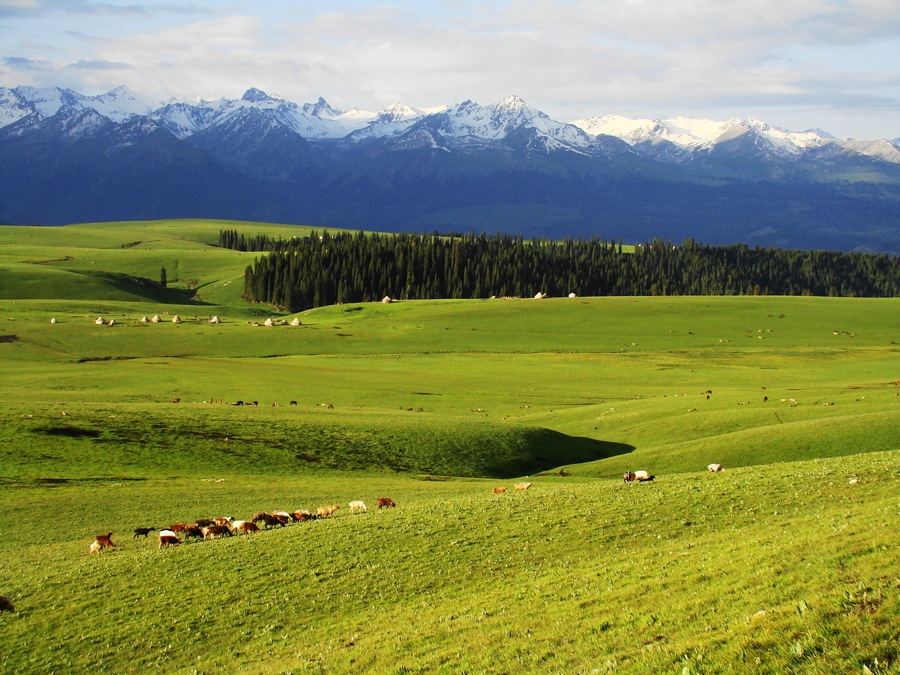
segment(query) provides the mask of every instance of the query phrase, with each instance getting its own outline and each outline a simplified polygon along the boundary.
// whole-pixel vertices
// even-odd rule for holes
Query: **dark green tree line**
[[[247,238],[232,231],[222,231],[219,242],[224,247],[268,252],[246,268],[244,294],[249,300],[270,303],[293,312],[330,304],[378,300],[387,295],[395,299],[531,297],[540,292],[553,296],[574,294],[586,296],[625,295],[735,295],[750,294],[891,297],[900,296],[900,258],[888,255],[760,248],[743,245],[709,246],[688,239],[678,246],[659,239],[637,246],[634,253],[623,252],[621,244],[602,240],[523,240],[522,236],[474,234],[452,237],[422,234],[313,233],[305,237],[274,240],[263,235]]]

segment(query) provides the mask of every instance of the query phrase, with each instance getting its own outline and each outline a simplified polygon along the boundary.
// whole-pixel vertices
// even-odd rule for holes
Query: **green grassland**
[[[577,298],[369,303],[318,308],[298,315],[302,326],[256,326],[267,318],[294,318],[241,298],[243,270],[258,255],[216,248],[220,228],[288,238],[311,228],[210,221],[165,221],[0,229],[0,590],[19,611],[0,614],[0,673],[674,673],[900,673],[900,570],[896,538],[900,513],[900,304],[895,300],[795,297]],[[153,540],[130,539],[134,527],[341,504],[335,518],[160,551]],[[95,534],[113,531],[117,550],[90,557],[86,549]],[[652,484],[625,485],[620,474],[629,468],[655,473]],[[392,496],[397,509],[372,509],[378,496]],[[354,498],[368,502],[369,513],[347,514]],[[511,485],[526,475],[535,486],[519,493]],[[162,266],[168,270],[169,288],[155,284]],[[705,471],[711,461],[727,465],[720,475]],[[94,325],[99,315],[117,325]],[[161,323],[139,323],[158,313]]]

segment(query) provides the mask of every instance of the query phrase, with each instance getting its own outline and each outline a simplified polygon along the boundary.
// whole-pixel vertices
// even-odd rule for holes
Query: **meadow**
[[[310,228],[211,221],[164,221],[41,228],[0,227],[0,589],[18,611],[0,614],[0,672],[21,673],[676,673],[900,673],[900,565],[897,554],[900,477],[900,305],[897,300],[799,297],[624,297],[358,303],[287,315],[241,299],[243,270],[258,255],[216,248],[220,228],[288,237]],[[158,550],[155,541],[130,538],[135,527],[340,504],[335,517],[249,535]],[[112,531],[116,550],[89,557],[87,548],[94,535]],[[622,484],[623,470],[653,472],[651,484]],[[366,500],[370,512],[350,515],[348,502]],[[390,496],[398,508],[374,510],[378,496]],[[252,325],[298,317],[303,325]],[[527,477],[532,489],[516,493],[511,484]],[[725,464],[723,474],[705,471],[711,461]],[[153,284],[163,266],[169,287]]]

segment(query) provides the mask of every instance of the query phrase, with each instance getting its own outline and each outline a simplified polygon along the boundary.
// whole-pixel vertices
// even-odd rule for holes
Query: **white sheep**
[[[358,501],[353,501],[349,503],[349,508],[351,513],[357,510],[362,510],[360,511],[367,512],[367,508],[364,502],[357,500]]]

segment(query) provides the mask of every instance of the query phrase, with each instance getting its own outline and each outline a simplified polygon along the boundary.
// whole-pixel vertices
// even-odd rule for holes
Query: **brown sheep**
[[[12,602],[8,598],[4,596],[0,596],[0,611],[5,611],[14,612],[16,611]]]

